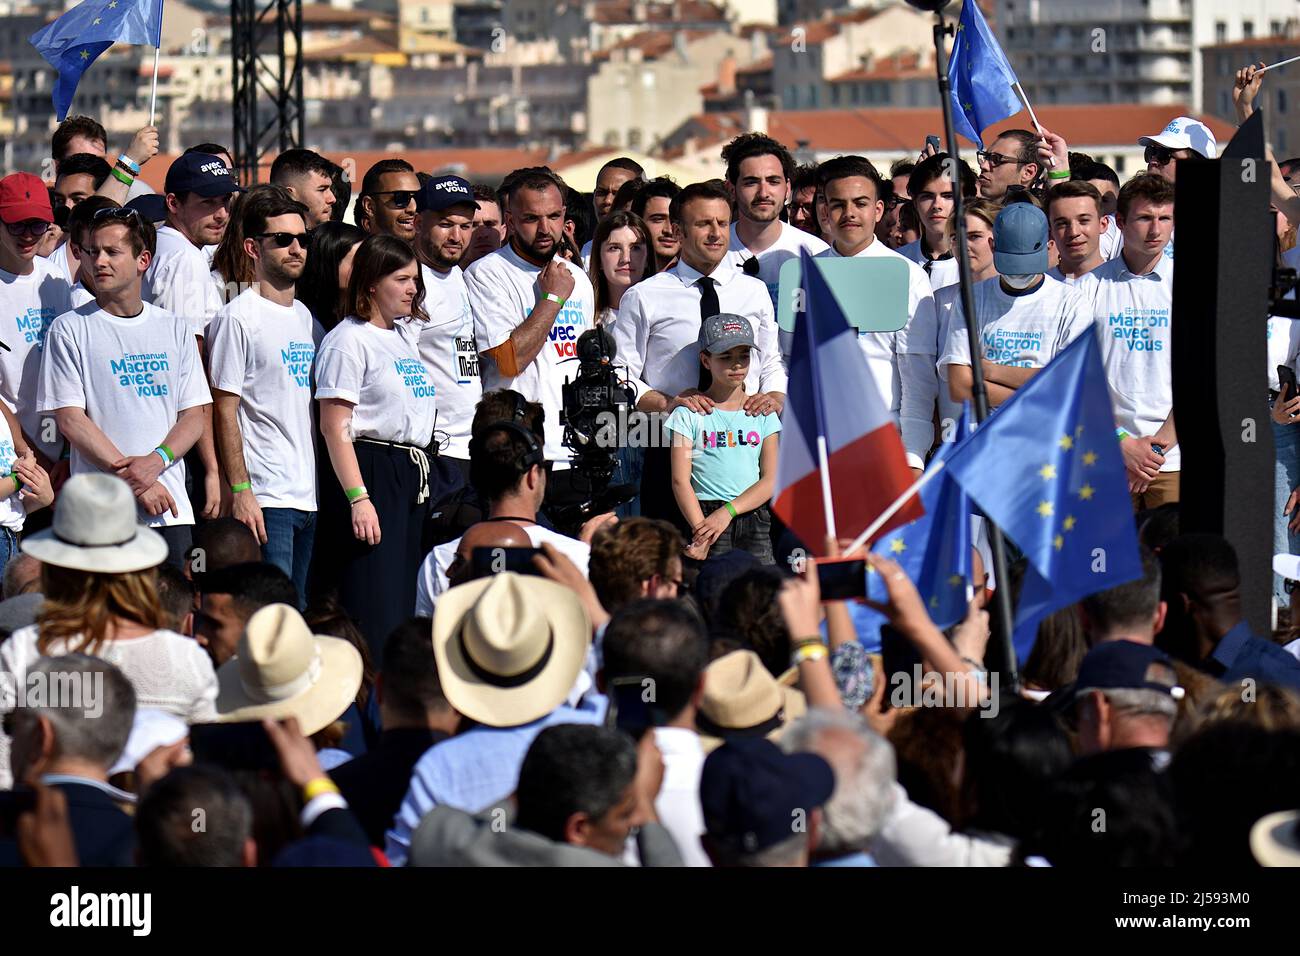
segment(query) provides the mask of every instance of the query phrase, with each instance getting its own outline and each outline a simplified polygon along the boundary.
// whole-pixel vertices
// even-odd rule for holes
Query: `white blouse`
[[[108,642],[100,648],[97,656],[119,668],[131,683],[136,693],[136,708],[153,708],[173,714],[190,723],[214,720],[217,680],[210,658],[196,641],[169,630],[161,629],[140,637]],[[37,648],[38,626],[34,625],[18,630],[0,646],[0,713],[13,709],[16,702],[13,694],[26,685],[27,670],[42,656]],[[10,763],[10,739],[0,732],[0,790],[13,787]],[[57,639],[44,656],[58,656],[69,652],[65,642]]]

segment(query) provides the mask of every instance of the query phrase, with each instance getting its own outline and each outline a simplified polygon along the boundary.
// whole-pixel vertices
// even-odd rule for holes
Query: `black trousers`
[[[641,516],[669,521],[687,536],[689,544],[690,530],[673,494],[671,467],[671,449],[666,447],[647,447],[644,453],[644,462],[641,480],[640,509]]]
[[[430,501],[416,503],[422,484],[419,469],[406,449],[356,441],[354,447],[363,482],[379,517],[380,543],[373,546],[358,540],[352,530],[351,507],[331,470],[322,485],[321,506],[314,562],[314,595],[321,596],[333,593],[364,634],[375,662],[381,660],[384,643],[393,629],[414,614],[418,570],[423,556],[421,541]]]

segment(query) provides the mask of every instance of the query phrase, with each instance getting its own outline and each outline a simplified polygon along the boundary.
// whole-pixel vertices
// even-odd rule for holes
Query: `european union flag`
[[[163,0],[84,0],[31,36],[30,41],[43,58],[56,69],[58,77],[53,93],[53,101],[58,120],[65,118],[82,74],[103,52],[116,43],[124,43],[159,47],[161,43],[162,11]]]
[[[924,516],[881,537],[872,548],[874,552],[897,561],[916,586],[937,627],[946,628],[965,618],[971,594],[972,550],[969,500],[962,487],[945,471],[926,484],[918,494],[925,509]],[[928,469],[940,467],[964,444],[969,433],[968,407],[964,407],[952,442],[943,444],[932,458]],[[869,571],[867,579],[867,596],[872,600],[887,603],[885,588],[878,575]]]
[[[1018,83],[1017,77],[981,12],[976,0],[964,0],[950,59],[949,81],[955,131],[983,147],[981,132],[993,124],[1016,114],[1022,107],[1013,86]]]
[[[1124,465],[1115,436],[1115,421],[1096,335],[1089,331],[1079,336],[992,415],[948,459],[948,471],[986,515],[1019,547],[1029,562],[1016,615],[1014,641],[1017,654],[1023,660],[1031,648],[1039,619],[1092,593],[1141,577],[1142,569]]]

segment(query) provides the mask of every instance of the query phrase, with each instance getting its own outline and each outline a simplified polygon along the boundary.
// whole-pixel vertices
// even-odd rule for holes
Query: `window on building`
[[[1279,128],[1276,132],[1275,138],[1276,140],[1276,148],[1278,153],[1285,155],[1288,151],[1286,131],[1284,128]]]
[[[1277,20],[1272,20],[1270,23],[1270,36],[1279,36],[1284,34],[1284,30],[1282,22]]]
[[[1242,34],[1244,39],[1252,39],[1254,36],[1254,24],[1252,20],[1243,20],[1242,25]]]
[[[1227,42],[1227,24],[1221,21],[1215,22],[1215,42],[1221,44]]]
[[[627,146],[631,149],[639,149],[642,145],[643,134],[641,128],[634,128],[628,131]]]
[[[1287,110],[1287,99],[1285,89],[1279,88],[1277,91],[1277,111],[1284,114]]]
[[[1231,100],[1231,93],[1227,90],[1219,90],[1218,112],[1220,116],[1228,116],[1233,115],[1233,106]]]
[[[818,88],[817,84],[810,84],[808,90],[808,104],[810,108],[817,108],[819,104],[818,101]]]
[[[840,105],[840,99],[841,95],[840,84],[833,84],[830,89],[830,95],[831,103],[834,107]]]

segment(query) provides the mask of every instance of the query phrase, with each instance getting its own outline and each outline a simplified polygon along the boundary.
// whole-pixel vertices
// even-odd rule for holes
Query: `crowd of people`
[[[1277,567],[1278,633],[1255,635],[1242,617],[1237,555],[1222,536],[1179,533],[1179,459],[1169,364],[1177,168],[1217,156],[1212,131],[1187,116],[1142,139],[1148,168],[1126,180],[1049,130],[999,130],[971,167],[930,146],[883,172],[858,154],[798,167],[785,145],[762,133],[740,134],[721,151],[724,178],[680,185],[622,157],[604,164],[588,197],[545,166],[517,169],[493,187],[384,158],[353,187],[338,165],[306,148],[281,152],[266,183],[240,187],[228,149],[204,142],[173,160],[156,195],[139,178],[159,144],[148,126],[115,158],[98,121],[74,116],[53,134],[54,182],[20,171],[0,179],[0,713],[0,860],[11,865],[1051,866],[1300,863],[1300,630],[1286,630],[1300,559]],[[816,562],[771,510],[793,335],[777,325],[782,264],[803,254],[902,263],[897,331],[858,331],[867,371],[893,417],[910,466],[920,475],[975,391],[970,322],[991,407],[1001,406],[1079,335],[1098,335],[1142,551],[1143,576],[1047,617],[1015,688],[985,667],[991,593],[1020,580],[993,581],[986,550],[976,551],[966,619],[942,632],[909,577],[887,556],[865,557],[887,593],[868,622],[856,600],[823,600]],[[595,329],[634,396],[609,456],[622,499],[611,503],[566,431],[566,388]],[[1300,397],[1294,394],[1300,323],[1269,316],[1269,399],[1277,449],[1277,552],[1300,552]],[[1272,164],[1279,253],[1293,267],[1300,199],[1289,186],[1293,160]],[[1238,114],[1248,117],[1262,77],[1250,66],[1237,76]],[[974,315],[959,295],[959,230],[969,257]]]

